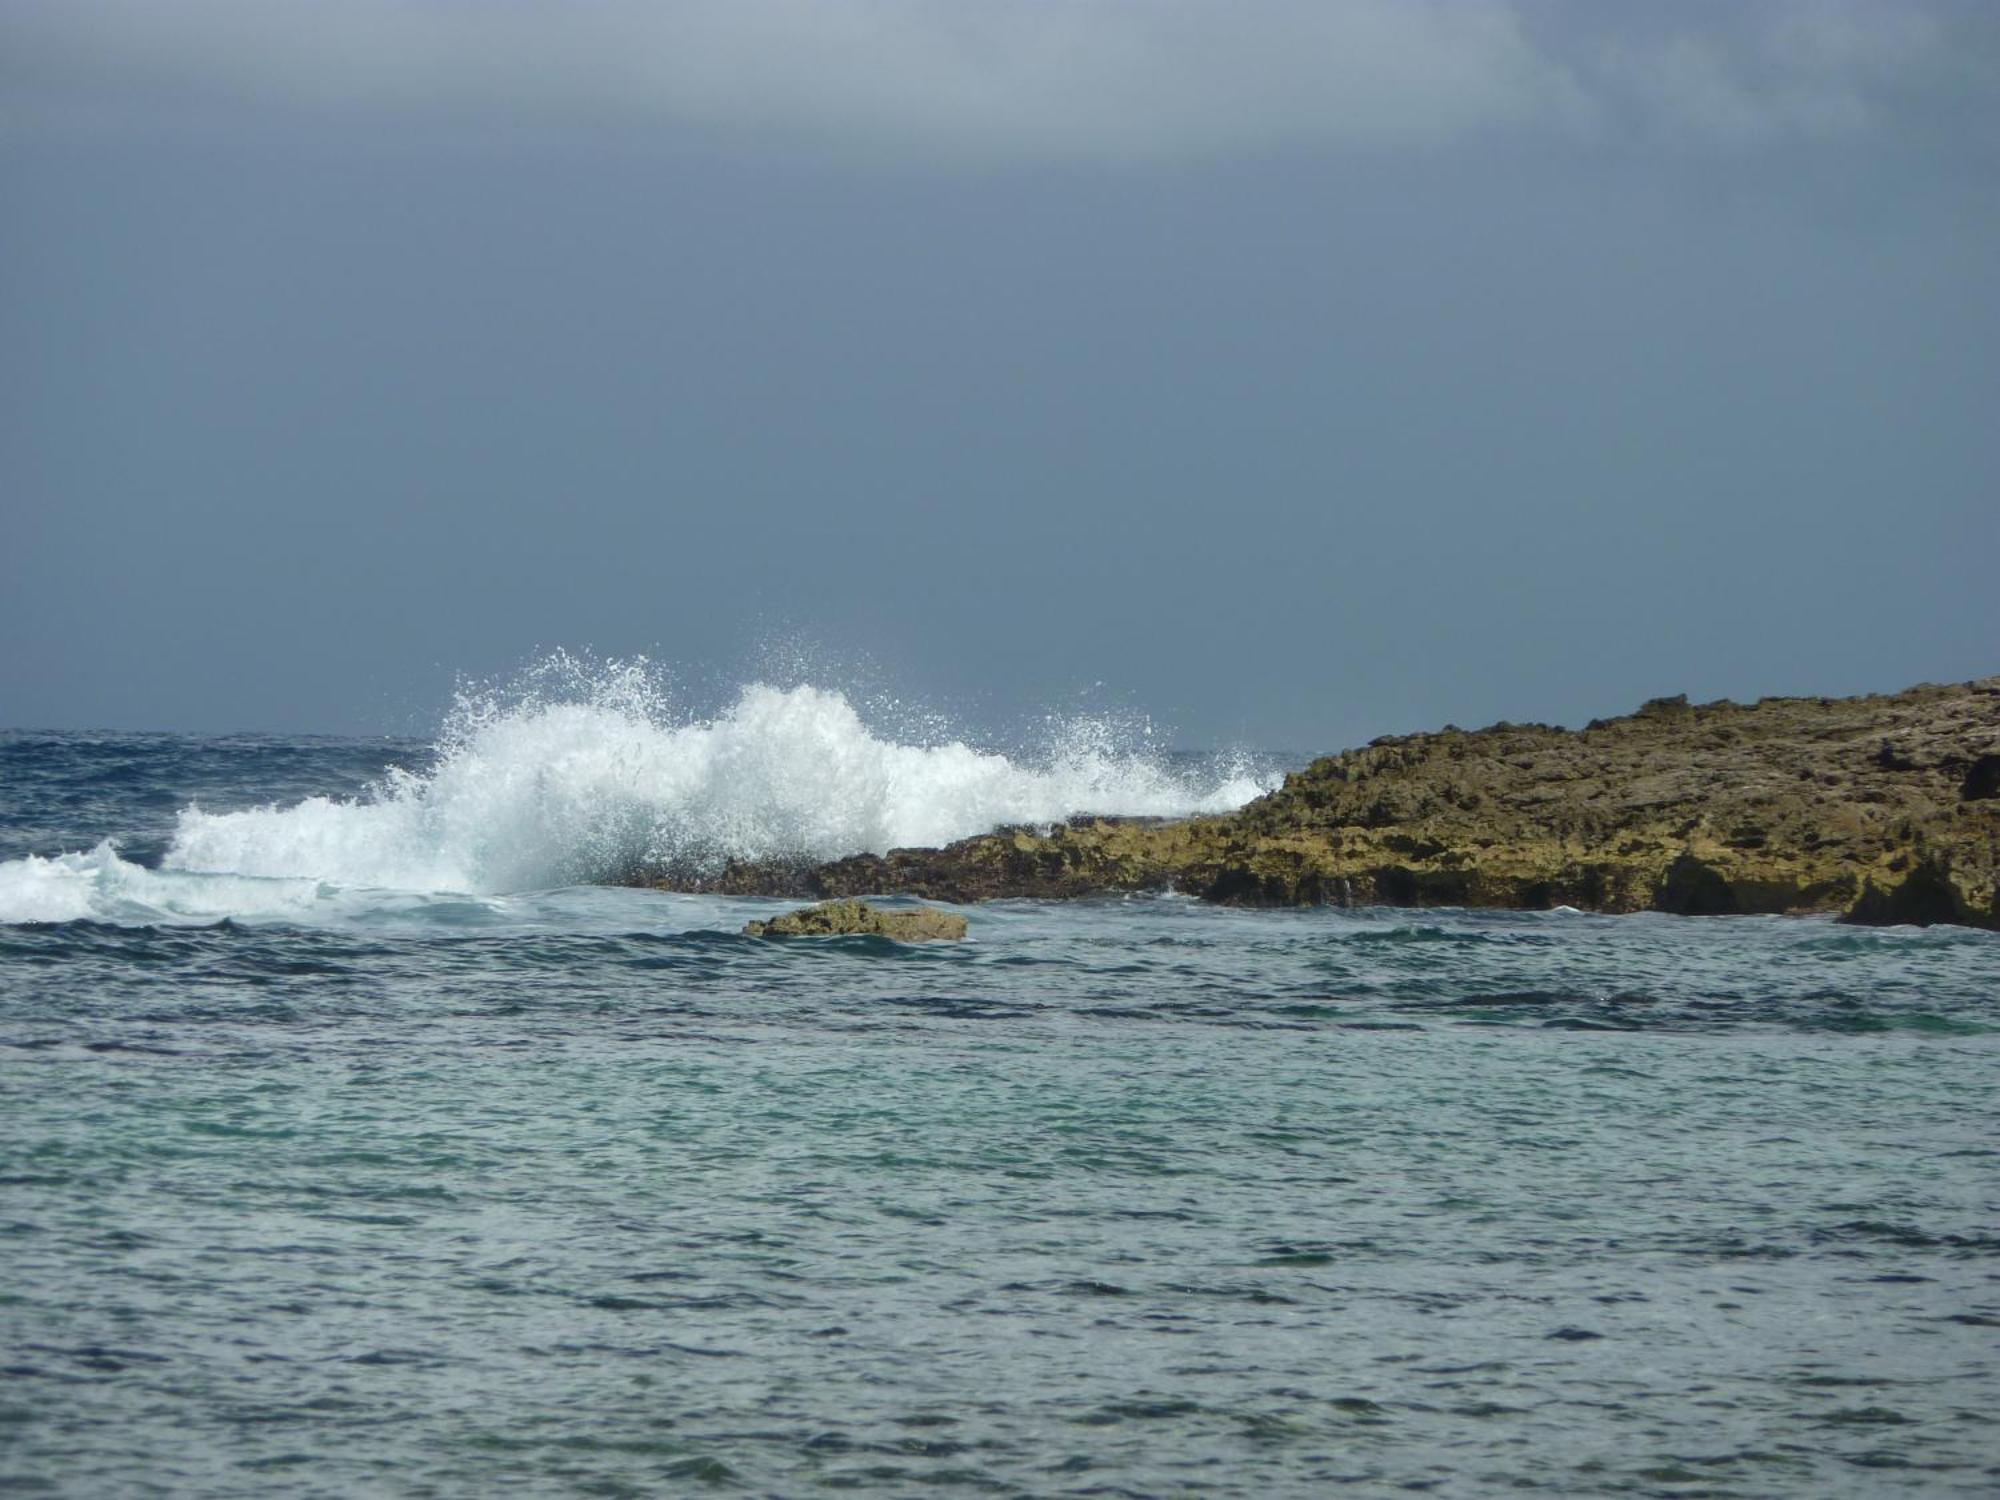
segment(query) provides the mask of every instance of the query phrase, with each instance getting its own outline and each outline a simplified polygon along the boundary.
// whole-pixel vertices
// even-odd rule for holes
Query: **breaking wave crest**
[[[642,661],[589,668],[558,656],[513,691],[462,694],[427,770],[394,770],[368,795],[353,801],[316,797],[291,805],[225,812],[182,810],[164,869],[414,891],[498,893],[613,880],[650,868],[712,869],[728,858],[802,857],[819,860],[896,847],[938,845],[1009,823],[1047,824],[1082,812],[1166,816],[1233,809],[1270,784],[1240,762],[1177,767],[1095,719],[1051,722],[1039,753],[1015,758],[939,736],[932,743],[904,743],[871,730],[845,694],[815,687],[746,686],[724,711],[706,718],[675,714],[654,672]]]
[[[183,922],[208,923],[230,918],[300,918],[323,911],[328,890],[314,879],[267,880],[227,875],[184,875],[152,870],[120,857],[113,841],[103,840],[87,853],[70,853],[48,858],[33,855],[0,863],[0,923],[57,923],[88,920],[128,925]]]

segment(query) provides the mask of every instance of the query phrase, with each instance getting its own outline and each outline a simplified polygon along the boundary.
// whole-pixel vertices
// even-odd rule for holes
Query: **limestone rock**
[[[758,937],[876,935],[910,943],[965,938],[968,925],[965,917],[924,907],[911,910],[880,909],[858,900],[835,900],[793,912],[765,921],[752,921],[743,928],[744,935]]]
[[[1171,889],[1223,904],[1258,906],[1387,904],[1751,914],[1856,911],[1857,920],[1940,920],[2000,926],[2000,678],[1858,698],[1768,698],[1753,704],[1657,699],[1633,714],[1570,730],[1529,723],[1396,736],[1314,762],[1236,813],[1174,820],[1082,817],[1047,828],[1004,828],[936,849],[901,849],[825,863],[745,860],[717,870],[655,873],[647,882],[675,889],[830,900],[886,891],[949,902]],[[1928,861],[1950,875],[1915,874]]]
[[[1855,925],[1904,925],[1929,926],[1938,924],[1987,925],[1952,878],[1948,862],[1933,856],[1918,861],[1901,882],[1883,888],[1870,879],[1865,882],[1860,896],[1840,920]]]

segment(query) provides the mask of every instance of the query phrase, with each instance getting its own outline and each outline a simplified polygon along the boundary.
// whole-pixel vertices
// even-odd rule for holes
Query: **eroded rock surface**
[[[1049,829],[1005,829],[934,850],[899,850],[823,864],[735,863],[715,874],[658,881],[676,888],[821,898],[892,892],[955,902],[1168,888],[1238,905],[1369,904],[1645,910],[1706,914],[1835,911],[1858,921],[1956,921],[1996,926],[1995,886],[2000,850],[2000,677],[1881,696],[1690,704],[1683,698],[1653,700],[1634,714],[1574,730],[1512,724],[1393,737],[1316,761],[1235,814],[1173,821],[1083,818]]]
[[[968,927],[967,919],[961,915],[924,908],[901,910],[876,908],[862,901],[838,900],[809,907],[765,921],[752,921],[743,928],[744,935],[758,937],[877,935],[911,943],[965,938]]]

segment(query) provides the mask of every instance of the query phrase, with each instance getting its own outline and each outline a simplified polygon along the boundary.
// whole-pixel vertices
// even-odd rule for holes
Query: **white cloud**
[[[1702,27],[1693,22],[1702,12],[1656,11],[1654,28],[1611,38],[1600,45],[1590,69],[1601,97],[1625,100],[1641,128],[1651,136],[1728,143],[1846,138],[1888,125],[1908,91],[1920,89],[1950,63],[1950,37],[1940,15],[1913,3],[1890,4],[1885,0],[1769,0]]]
[[[1927,66],[1943,45],[1940,27],[1912,5],[1831,0],[1754,10],[1758,24],[1740,25],[1726,12],[1649,11],[1651,17],[1708,14],[1711,24],[1604,38],[1607,11],[1565,0],[649,0],[0,0],[0,97],[17,127],[97,112],[139,124],[242,108],[317,119],[702,129],[906,155],[1122,160],[1168,159],[1291,146],[1428,144],[1511,130],[1583,131],[1637,118],[1649,132],[1739,141],[1866,128],[1886,86]]]

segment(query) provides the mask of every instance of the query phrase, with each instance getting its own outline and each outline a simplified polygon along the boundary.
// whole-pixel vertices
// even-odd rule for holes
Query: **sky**
[[[0,726],[423,734],[462,678],[501,679],[554,648],[650,657],[690,683],[802,674],[932,706],[975,738],[1002,739],[1048,712],[1146,712],[1176,744],[1326,750],[1441,723],[1582,722],[1663,695],[1845,694],[2000,673],[2000,10],[1982,0],[1788,0],[1636,6],[1541,0],[0,0]]]

